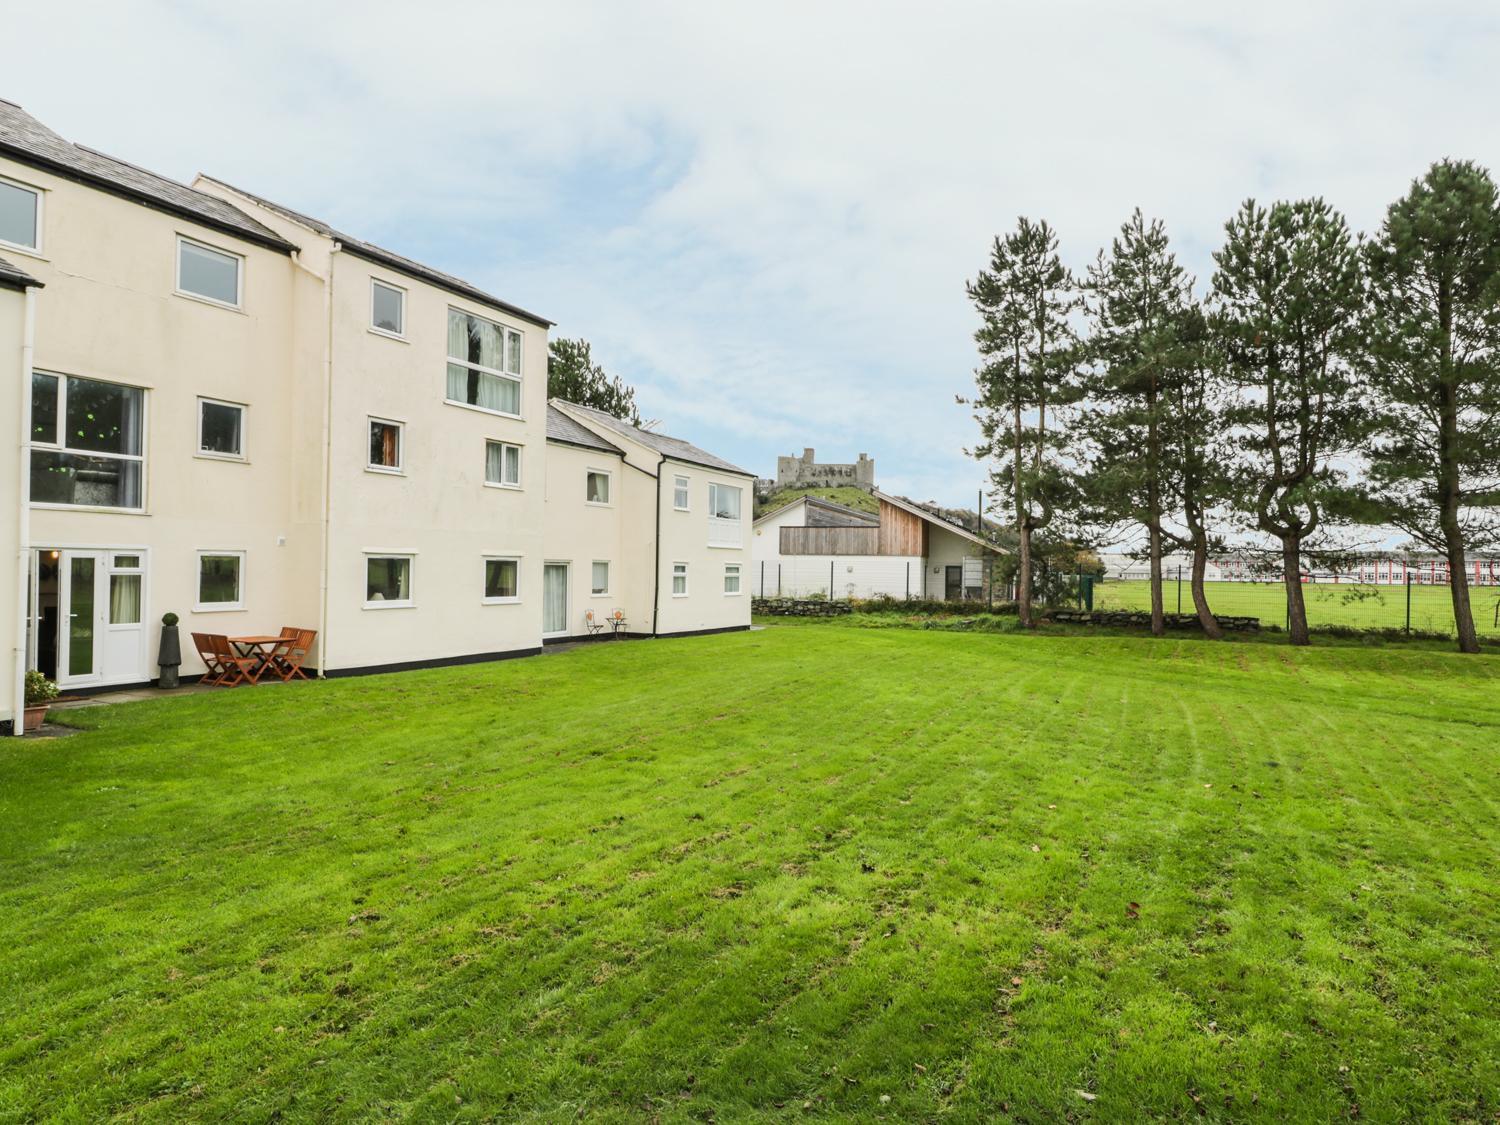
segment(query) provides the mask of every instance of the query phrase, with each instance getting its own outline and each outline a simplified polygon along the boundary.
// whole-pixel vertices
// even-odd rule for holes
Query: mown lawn
[[[1320,647],[1070,635],[985,635],[784,625],[745,635],[613,644],[504,664],[210,695],[74,713],[86,734],[0,747],[0,972],[0,1119],[466,1119],[725,1120],[792,1117],[987,1120],[1188,1118],[1493,1120],[1500,1109],[1500,768],[1500,662],[1417,647]]]

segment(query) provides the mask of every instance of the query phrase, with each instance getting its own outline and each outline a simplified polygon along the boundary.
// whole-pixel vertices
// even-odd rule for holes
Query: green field
[[[975,635],[806,623],[718,637],[602,644],[527,660],[365,679],[244,689],[71,713],[83,734],[0,746],[0,975],[0,1120],[780,1120],[791,1117],[909,1120],[1493,1120],[1500,1109],[1500,816],[1500,662],[1424,646],[1286,645],[1068,633]]]
[[[1407,622],[1407,587],[1324,583],[1304,584],[1304,598],[1310,626],[1374,629],[1403,629]],[[1205,590],[1211,609],[1218,614],[1259,617],[1264,625],[1284,626],[1286,613],[1285,590],[1281,583],[1208,582]],[[1410,625],[1413,631],[1454,634],[1452,603],[1447,585],[1412,587]],[[1107,581],[1095,587],[1094,608],[1150,610],[1148,581]],[[1496,618],[1500,587],[1473,587],[1470,592],[1475,624],[1481,635],[1500,636]],[[1179,587],[1175,574],[1164,583],[1164,603],[1167,612],[1177,612],[1180,598],[1181,613],[1194,613],[1188,576],[1184,575]]]

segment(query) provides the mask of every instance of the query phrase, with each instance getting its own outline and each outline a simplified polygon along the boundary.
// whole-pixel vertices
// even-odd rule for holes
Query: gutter
[[[17,526],[18,532],[17,555],[18,567],[16,601],[14,689],[15,693],[12,711],[12,733],[16,738],[24,735],[25,676],[27,669],[27,639],[29,602],[30,554],[29,447],[32,372],[34,353],[36,296],[33,288],[24,291],[24,321],[18,399],[19,439],[18,443],[19,485]]]

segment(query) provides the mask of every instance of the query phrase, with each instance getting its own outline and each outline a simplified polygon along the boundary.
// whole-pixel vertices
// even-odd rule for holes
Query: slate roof
[[[620,456],[622,451],[564,413],[549,402],[546,417],[546,440],[593,449]]]
[[[32,277],[16,266],[0,257],[0,287],[16,289],[24,289],[30,287],[43,287],[43,283]]]
[[[489,294],[469,282],[335,229],[324,221],[297,211],[213,177],[204,176],[212,181],[324,236],[338,241],[344,251],[488,305],[498,308],[543,327],[551,327],[554,322]]]
[[[297,248],[228,202],[136,166],[63,139],[16,104],[0,98],[0,153],[16,160],[91,185],[151,207],[174,214],[284,253]]]
[[[576,411],[612,431],[646,446],[673,460],[739,475],[754,477],[754,475],[686,441],[637,427],[596,409],[558,400],[570,410]]]

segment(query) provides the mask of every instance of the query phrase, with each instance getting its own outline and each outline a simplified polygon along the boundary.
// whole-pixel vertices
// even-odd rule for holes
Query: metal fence
[[[1347,575],[1329,573],[1304,575],[1302,593],[1310,627],[1386,630],[1447,635],[1456,635],[1450,589],[1446,581],[1410,571],[1402,582],[1364,583],[1351,581]],[[1211,611],[1222,615],[1259,617],[1263,626],[1287,626],[1286,591],[1281,579],[1260,581],[1206,581],[1205,592]],[[1094,608],[1144,610],[1150,609],[1149,581],[1132,580],[1101,580],[1094,588]],[[1470,587],[1471,612],[1480,635],[1500,636],[1500,584],[1487,579]],[[1163,577],[1164,608],[1168,612],[1194,613],[1189,572],[1175,567]]]

